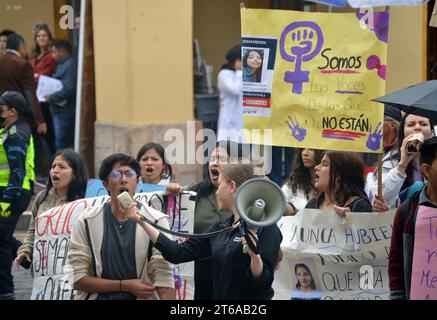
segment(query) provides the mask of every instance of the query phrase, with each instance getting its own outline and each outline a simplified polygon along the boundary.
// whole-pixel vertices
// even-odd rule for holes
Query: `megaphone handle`
[[[249,235],[247,234],[245,234],[244,237],[246,241],[247,244],[254,254],[257,255],[259,254],[259,251],[255,245],[252,241]],[[244,245],[243,248],[243,252],[246,253],[247,253],[247,247],[246,249]]]
[[[247,244],[244,244],[243,246],[243,250],[242,250],[244,254],[247,254],[248,252],[248,248],[249,248]]]

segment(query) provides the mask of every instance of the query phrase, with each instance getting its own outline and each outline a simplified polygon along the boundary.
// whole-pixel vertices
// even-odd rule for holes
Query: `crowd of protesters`
[[[162,227],[168,228],[166,217],[159,211],[148,209],[134,202],[128,207],[122,206],[117,196],[126,191],[133,197],[138,182],[166,185],[169,192],[180,193],[185,188],[173,181],[172,168],[165,156],[165,149],[157,143],[146,143],[139,151],[136,158],[123,154],[110,155],[101,164],[99,175],[111,198],[109,202],[87,209],[80,217],[73,231],[68,256],[74,279],[73,286],[78,292],[77,298],[108,300],[130,300],[142,298],[176,299],[170,264],[195,260],[195,299],[271,299],[273,295],[272,285],[277,264],[281,256],[280,244],[282,237],[276,224],[249,232],[250,238],[259,250],[248,249],[247,255],[241,251],[247,240],[240,234],[240,218],[235,207],[235,196],[239,185],[257,176],[253,164],[229,164],[232,157],[243,158],[242,152],[232,156],[231,145],[242,141],[220,142],[211,154],[207,175],[204,180],[187,188],[197,192],[193,231],[199,233],[231,228],[231,232],[204,239],[191,239],[180,245],[171,241],[157,230],[140,219],[140,215],[148,215]],[[10,30],[0,32],[0,109],[2,121],[0,155],[0,299],[14,299],[14,289],[11,272],[11,262],[27,267],[32,258],[35,234],[35,218],[46,210],[84,197],[88,175],[82,160],[73,150],[75,107],[76,64],[71,45],[65,40],[54,40],[46,24],[38,24],[33,28],[35,44],[28,62],[23,37]],[[397,208],[389,257],[389,277],[392,298],[409,299],[412,256],[411,247],[414,240],[414,225],[419,205],[437,208],[437,141],[431,119],[409,114],[402,115],[386,106],[384,122],[384,155],[382,167],[382,193],[377,192],[377,168],[366,169],[364,160],[355,153],[312,149],[294,150],[294,160],[289,156],[285,162],[290,163],[286,179],[271,179],[281,186],[286,196],[286,215],[294,215],[304,208],[333,211],[343,218],[351,212],[382,212]],[[45,148],[51,164],[46,189],[35,197],[32,208],[32,218],[24,243],[18,249],[13,234],[18,218],[31,202],[35,178],[35,148]],[[61,80],[62,90],[37,101],[36,88],[43,75]],[[233,47],[228,56],[228,65],[223,69],[235,80],[241,73],[241,52]],[[226,119],[224,113],[219,124],[224,130]]]

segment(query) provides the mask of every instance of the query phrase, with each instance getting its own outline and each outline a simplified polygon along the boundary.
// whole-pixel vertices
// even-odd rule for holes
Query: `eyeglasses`
[[[112,181],[117,182],[121,180],[123,173],[126,178],[126,180],[131,181],[135,180],[137,178],[137,174],[132,170],[128,170],[124,172],[118,171],[120,170],[113,170],[109,175],[109,177]]]

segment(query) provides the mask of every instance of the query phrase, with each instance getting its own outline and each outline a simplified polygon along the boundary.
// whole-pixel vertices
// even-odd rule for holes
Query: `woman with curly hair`
[[[309,200],[317,195],[317,191],[314,184],[315,173],[314,168],[320,163],[323,150],[310,149],[306,148],[300,150],[296,156],[294,162],[294,170],[282,188],[287,202],[285,215],[295,215],[299,210],[303,209]]]

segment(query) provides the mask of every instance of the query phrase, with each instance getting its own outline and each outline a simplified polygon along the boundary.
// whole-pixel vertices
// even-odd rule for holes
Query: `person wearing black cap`
[[[399,124],[402,120],[402,116],[400,111],[401,110],[397,108],[389,105],[384,105],[384,118],[383,133],[383,137],[384,153],[387,153],[395,147],[397,142],[397,131]]]
[[[242,94],[242,74],[241,51],[241,45],[236,45],[227,52],[226,57],[227,63],[223,65],[221,70],[218,75],[218,87],[220,91],[220,107],[217,131],[217,141],[222,141],[231,140],[242,144],[242,134],[238,132],[243,129]]]
[[[22,94],[12,91],[6,91],[0,98],[0,119],[2,122],[2,127],[0,130],[0,300],[10,300],[15,298],[14,291],[13,278],[11,274],[11,262],[13,254],[12,249],[13,234],[19,217],[29,204],[33,190],[33,182],[35,178],[34,167],[34,156],[33,141],[30,128],[23,117],[29,115],[30,111],[27,106],[27,103]]]

